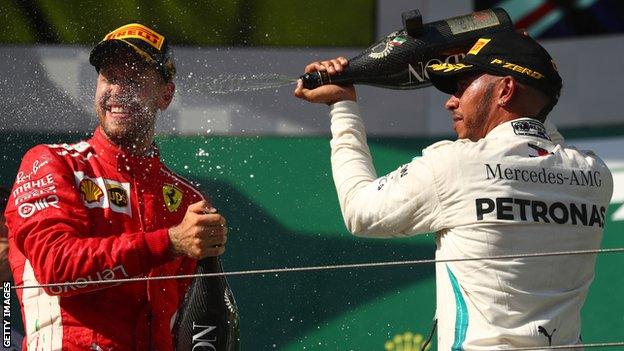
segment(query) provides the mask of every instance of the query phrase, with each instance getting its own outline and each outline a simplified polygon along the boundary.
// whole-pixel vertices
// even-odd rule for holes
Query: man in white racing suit
[[[611,172],[594,153],[567,146],[552,124],[548,129],[542,123],[559,98],[562,81],[550,56],[537,42],[525,35],[509,32],[482,37],[459,64],[444,64],[427,67],[434,87],[451,95],[444,107],[450,111],[458,140],[438,142],[424,149],[421,156],[384,177],[376,177],[353,86],[326,85],[309,91],[298,84],[294,95],[311,102],[328,103],[331,113],[331,164],[343,217],[349,231],[355,235],[376,238],[399,237],[436,232],[436,260],[442,260],[598,249],[613,188]],[[580,311],[594,277],[595,255],[552,256],[444,262],[436,263],[438,350],[485,350],[581,344]],[[309,64],[305,71],[327,70],[330,75],[342,71],[348,63],[344,57]]]

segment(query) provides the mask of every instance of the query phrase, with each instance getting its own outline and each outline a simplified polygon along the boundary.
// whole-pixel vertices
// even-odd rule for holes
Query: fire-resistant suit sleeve
[[[565,144],[565,142],[564,138],[553,123],[547,120],[543,123],[545,128],[548,136],[555,145],[561,144]]]
[[[363,123],[359,115],[358,106],[355,102],[343,101],[332,105],[330,109],[332,138],[331,143],[331,161],[333,176],[344,221],[349,231],[357,236],[380,237],[407,236],[437,230],[435,222],[441,211],[441,207],[436,191],[434,172],[431,164],[426,157],[418,157],[385,176],[378,178],[375,171],[367,142]]]
[[[104,233],[90,234],[88,213],[75,186],[74,175],[66,161],[42,144],[30,150],[23,158],[6,211],[7,224],[16,246],[12,249],[19,250],[29,261],[33,269],[35,277],[40,284],[72,282],[81,289],[65,289],[62,293],[52,292],[61,296],[80,294],[110,286],[106,284],[79,284],[92,280],[107,280],[131,277],[146,273],[152,268],[172,259],[168,249],[169,241],[167,228],[150,232]],[[16,190],[29,183],[28,198],[23,199],[24,189]],[[45,288],[46,292],[50,294],[50,288]]]

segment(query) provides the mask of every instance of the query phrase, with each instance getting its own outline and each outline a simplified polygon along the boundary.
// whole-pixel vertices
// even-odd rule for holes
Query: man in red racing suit
[[[193,273],[197,259],[222,254],[226,238],[225,221],[194,187],[164,166],[153,142],[155,113],[168,106],[173,95],[172,70],[165,55],[157,56],[168,48],[162,44],[160,51],[139,37],[125,38],[117,33],[111,40],[105,39],[92,51],[91,62],[99,71],[96,98],[96,110],[100,123],[91,139],[71,145],[40,145],[29,150],[23,158],[7,207],[6,216],[9,229],[10,260],[16,284],[28,286],[43,284],[66,283],[70,285],[18,289],[18,297],[22,306],[25,330],[23,350],[173,350],[171,329],[175,314],[189,284],[188,280],[160,280],[115,284],[95,284],[106,280],[136,277],[153,277]],[[135,49],[147,52],[154,62],[148,60]],[[149,28],[133,23],[146,32]],[[123,40],[134,40],[130,46]]]

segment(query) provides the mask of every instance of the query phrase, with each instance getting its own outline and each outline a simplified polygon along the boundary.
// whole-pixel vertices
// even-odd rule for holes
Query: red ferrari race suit
[[[90,140],[71,145],[38,145],[27,152],[19,169],[6,212],[10,244],[10,261],[17,286],[69,282],[68,286],[21,289],[17,293],[22,307],[26,335],[23,346],[27,350],[173,350],[171,327],[177,309],[189,284],[190,280],[162,280],[115,284],[89,284],[89,282],[143,276],[152,277],[193,273],[197,261],[187,258],[173,257],[169,251],[168,228],[181,222],[189,205],[202,199],[202,195],[186,181],[177,176],[160,161],[158,150],[154,147],[149,157],[134,157],[112,144],[98,127]]]

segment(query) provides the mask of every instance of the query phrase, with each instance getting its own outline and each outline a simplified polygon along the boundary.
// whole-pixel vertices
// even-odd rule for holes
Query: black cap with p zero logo
[[[442,92],[453,94],[457,91],[457,79],[465,73],[474,72],[484,72],[499,76],[512,76],[520,82],[531,86],[541,91],[551,98],[556,104],[562,87],[562,79],[558,73],[554,61],[545,49],[533,39],[528,36],[512,31],[493,33],[479,39],[458,64],[435,64],[427,67],[428,74],[433,85]]]
[[[95,46],[90,54],[89,62],[95,67],[98,72],[104,60],[118,54],[123,50],[128,50],[142,58],[149,63],[154,64],[156,68],[161,74],[166,81],[170,81],[175,73],[175,68],[173,62],[172,52],[165,36],[148,27],[138,23],[132,23],[120,27],[107,34],[102,41]]]

